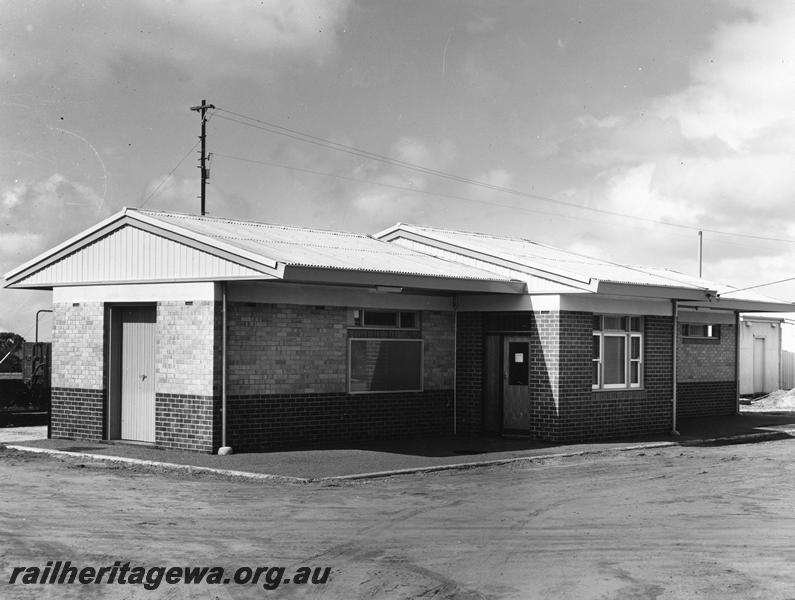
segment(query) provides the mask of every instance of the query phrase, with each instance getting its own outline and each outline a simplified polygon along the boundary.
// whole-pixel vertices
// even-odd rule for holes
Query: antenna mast
[[[206,134],[207,112],[210,109],[215,109],[215,105],[207,104],[205,99],[202,99],[201,105],[191,107],[190,110],[199,112],[201,119],[201,135],[199,136],[201,141],[200,161],[201,183],[201,210],[200,212],[201,216],[205,216],[206,183],[209,175],[209,171],[206,166]]]

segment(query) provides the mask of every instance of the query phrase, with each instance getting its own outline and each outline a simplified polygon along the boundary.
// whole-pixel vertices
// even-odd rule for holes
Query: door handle
[[[147,375],[146,374],[142,374],[140,375],[141,381],[144,381],[147,377]]]

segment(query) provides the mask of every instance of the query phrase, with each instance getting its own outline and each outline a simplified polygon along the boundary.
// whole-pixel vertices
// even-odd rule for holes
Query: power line
[[[597,223],[598,221],[580,218],[576,216],[513,205],[472,198],[453,194],[429,191],[411,187],[392,184],[338,174],[325,172],[269,161],[257,160],[215,152],[213,156],[238,161],[275,167],[283,169],[359,183],[425,195],[465,201],[537,214],[582,220]]]
[[[149,200],[151,200],[160,189],[173,174],[196,148],[202,142],[200,140],[196,142],[180,160],[176,165],[150,193],[142,202],[139,206],[139,208],[143,208]]]
[[[786,243],[795,243],[795,239],[783,238],[724,231],[692,225],[643,217],[579,204],[477,180],[401,160],[303,132],[222,108],[215,108],[219,111],[239,118],[234,118],[218,114],[217,117],[238,124],[333,150],[411,170],[461,183],[521,197],[552,203],[571,208],[648,223],[727,236]]]
[[[724,295],[755,289],[792,281],[795,281],[795,277],[791,277],[780,280],[755,285],[743,288],[735,289],[731,289],[724,292],[720,292],[720,296],[726,296]]]

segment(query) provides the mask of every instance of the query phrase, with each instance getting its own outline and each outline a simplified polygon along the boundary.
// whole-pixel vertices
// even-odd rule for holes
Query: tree
[[[21,372],[22,368],[21,360],[22,352],[22,343],[25,341],[23,337],[15,333],[9,332],[0,332],[0,361],[10,352],[11,353],[0,365],[0,372]]]

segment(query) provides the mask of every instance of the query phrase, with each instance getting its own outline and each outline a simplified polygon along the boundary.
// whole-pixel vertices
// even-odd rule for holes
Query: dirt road
[[[414,476],[339,485],[256,484],[182,475],[145,473],[0,451],[0,598],[498,598],[623,599],[646,598],[783,599],[795,597],[795,441],[706,448],[675,448],[566,459],[482,470]],[[71,585],[7,584],[15,566],[43,566],[49,560],[97,566],[128,562],[145,566],[223,566],[230,572],[239,567],[284,565],[291,574],[301,565],[333,568],[327,584],[283,584],[271,591],[259,585],[165,584],[154,591],[131,585],[105,584]]]

